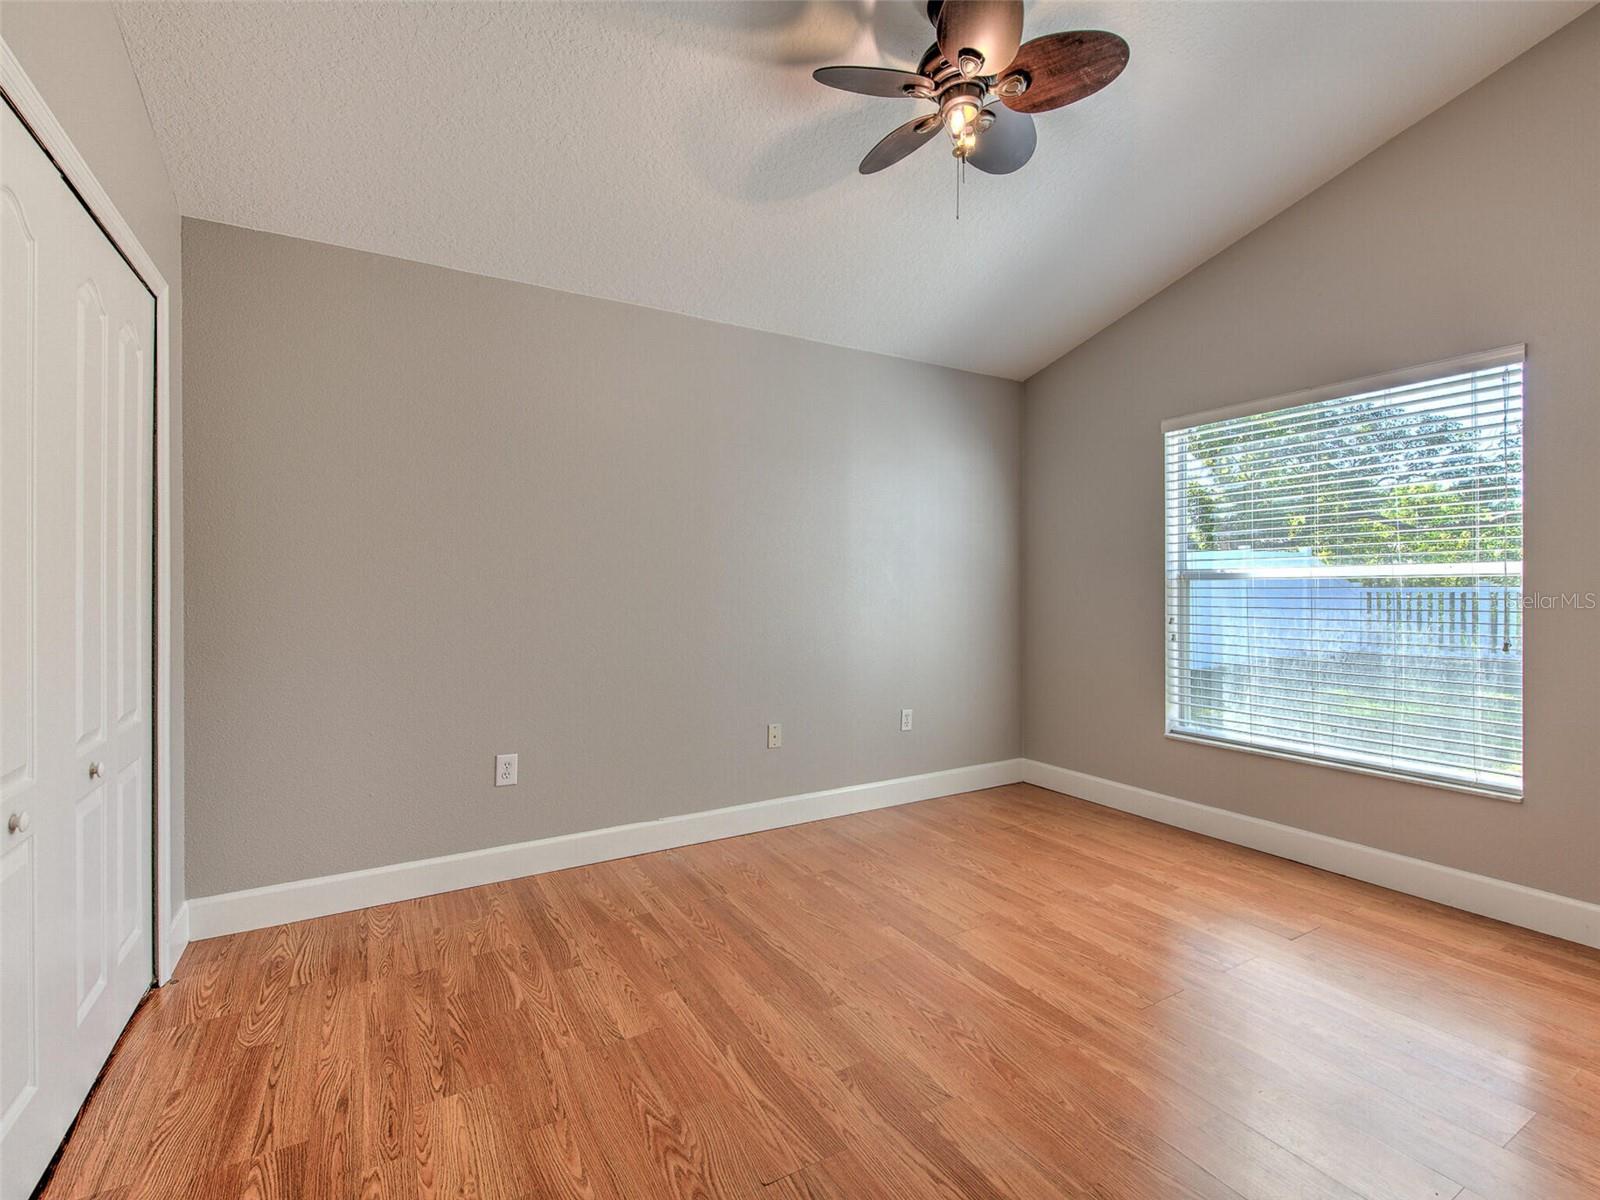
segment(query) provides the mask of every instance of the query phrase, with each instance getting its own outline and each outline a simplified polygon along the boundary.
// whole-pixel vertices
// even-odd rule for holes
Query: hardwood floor
[[[143,1006],[64,1153],[47,1198],[312,1197],[1040,1197],[1548,1200],[1600,1196],[1600,954],[1019,784],[193,944],[172,983]]]

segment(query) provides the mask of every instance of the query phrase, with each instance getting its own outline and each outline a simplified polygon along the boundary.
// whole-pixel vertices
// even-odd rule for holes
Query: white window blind
[[[1522,793],[1522,350],[1521,346],[1165,426],[1167,731],[1173,735],[1510,796]]]

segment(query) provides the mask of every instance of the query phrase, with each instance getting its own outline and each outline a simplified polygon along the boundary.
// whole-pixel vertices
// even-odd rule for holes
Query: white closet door
[[[0,1200],[22,1200],[37,1182],[152,977],[150,715],[154,301],[10,109],[0,103],[0,551],[0,986]]]

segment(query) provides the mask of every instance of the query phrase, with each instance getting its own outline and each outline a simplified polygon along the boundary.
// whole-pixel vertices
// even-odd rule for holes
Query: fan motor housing
[[[960,103],[969,103],[981,109],[985,94],[985,89],[981,83],[973,82],[952,86],[943,91],[939,98],[941,120],[947,120],[951,109]]]

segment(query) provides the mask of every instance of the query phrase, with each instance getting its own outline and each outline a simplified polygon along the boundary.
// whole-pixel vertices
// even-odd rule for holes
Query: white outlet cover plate
[[[901,716],[900,727],[901,731],[911,731],[913,728],[913,710],[909,708],[905,708],[901,710]]]
[[[781,724],[772,723],[767,726],[767,748],[772,749],[781,748],[782,744],[782,729]]]
[[[502,754],[495,757],[495,786],[514,786],[518,780],[518,754]]]

